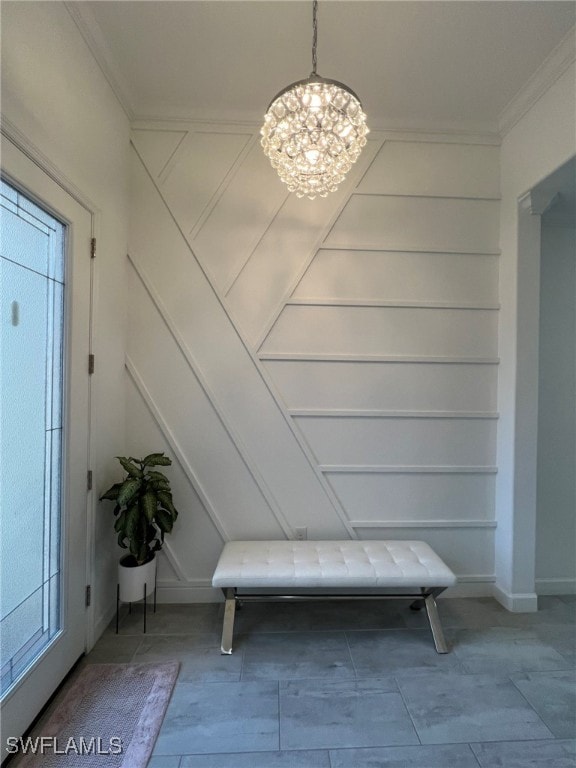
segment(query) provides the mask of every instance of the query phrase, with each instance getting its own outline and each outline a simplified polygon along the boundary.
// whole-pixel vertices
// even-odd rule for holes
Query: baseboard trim
[[[223,598],[221,590],[216,588],[211,587],[209,581],[205,584],[173,583],[158,583],[157,588],[157,599],[158,603],[174,604],[179,603],[185,604],[194,603],[222,602]]]
[[[115,616],[116,612],[115,604],[110,606],[108,610],[97,619],[94,625],[92,638],[87,639],[86,654],[91,650],[107,628]]]
[[[462,598],[493,597],[493,578],[487,577],[485,580],[458,580],[458,582],[454,587],[448,588],[445,592],[441,594],[439,599]]]
[[[541,579],[536,579],[536,593],[539,595],[572,595],[576,594],[576,578],[543,578]]]
[[[157,603],[173,604],[180,603],[184,604],[197,603],[220,602],[224,599],[221,590],[210,586],[209,580],[197,579],[198,583],[171,582],[167,580],[163,582],[159,582],[157,586]],[[487,574],[460,576],[457,584],[443,592],[440,598],[489,597],[493,596],[494,576]]]
[[[494,583],[492,593],[494,598],[509,611],[517,613],[529,613],[538,611],[537,600],[537,595],[535,592],[529,593],[509,593],[501,587]]]

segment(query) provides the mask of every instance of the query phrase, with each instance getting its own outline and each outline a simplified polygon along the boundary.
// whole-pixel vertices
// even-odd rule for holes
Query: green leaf
[[[124,539],[125,537],[123,533],[119,533],[117,541],[119,546],[125,549],[127,548],[127,546],[124,542]]]
[[[174,515],[175,513],[177,514],[172,501],[172,494],[162,490],[159,490],[157,494],[159,500],[162,505]]]
[[[126,510],[125,536],[130,540],[132,554],[137,554],[132,549],[132,542],[136,539],[140,538],[139,534],[140,512],[139,514],[138,504],[134,504]]]
[[[152,470],[147,471],[147,477],[154,481],[167,483],[169,484],[168,480],[164,474],[160,472]]]
[[[114,526],[114,531],[124,534],[124,531],[126,523],[126,513],[127,512],[123,511],[116,520]]]
[[[172,464],[171,459],[162,453],[154,453],[145,457],[142,462],[143,466],[168,466]]]
[[[119,491],[123,484],[124,483],[114,483],[100,498],[100,500],[117,500]]]
[[[143,476],[142,470],[135,466],[130,459],[124,457],[116,457],[130,477],[139,478]]]
[[[143,496],[141,500],[144,514],[148,522],[152,522],[156,513],[158,506],[158,500],[155,493],[151,490],[148,490]]]
[[[141,486],[142,482],[140,479],[132,478],[128,478],[122,485],[117,500],[120,505],[127,505],[137,493]]]
[[[170,493],[170,485],[167,481],[163,482],[157,481],[150,481],[149,485],[155,492],[162,491]]]
[[[167,511],[163,509],[159,509],[156,514],[156,522],[161,531],[165,533],[170,533],[172,529],[173,525],[173,519],[171,514]]]

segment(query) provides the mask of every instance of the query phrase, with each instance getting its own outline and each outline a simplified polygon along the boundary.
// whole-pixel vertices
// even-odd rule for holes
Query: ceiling
[[[359,95],[372,128],[497,131],[509,104],[567,36],[576,20],[576,3],[548,0],[468,1],[320,0],[318,12],[318,73],[344,82]],[[259,121],[273,96],[289,83],[307,76],[311,71],[312,0],[152,0],[131,2],[111,0],[104,2],[70,2],[66,4],[132,119],[148,118]]]

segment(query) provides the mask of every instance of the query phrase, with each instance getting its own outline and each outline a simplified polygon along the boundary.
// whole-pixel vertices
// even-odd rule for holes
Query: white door
[[[87,486],[89,416],[90,273],[91,213],[10,142],[3,138],[1,157],[2,173],[0,233],[0,397],[0,518],[1,530],[0,631],[2,758],[8,737],[21,736],[85,649],[85,622]]]

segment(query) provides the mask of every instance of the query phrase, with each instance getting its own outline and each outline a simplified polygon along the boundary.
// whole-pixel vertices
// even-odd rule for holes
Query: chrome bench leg
[[[221,653],[230,655],[232,652],[232,647],[234,624],[236,605],[235,590],[229,588],[225,590],[225,602],[223,626],[221,645]]]
[[[428,594],[424,599],[426,609],[436,649],[439,654],[449,653],[449,649],[445,640],[438,612],[434,594]]]

